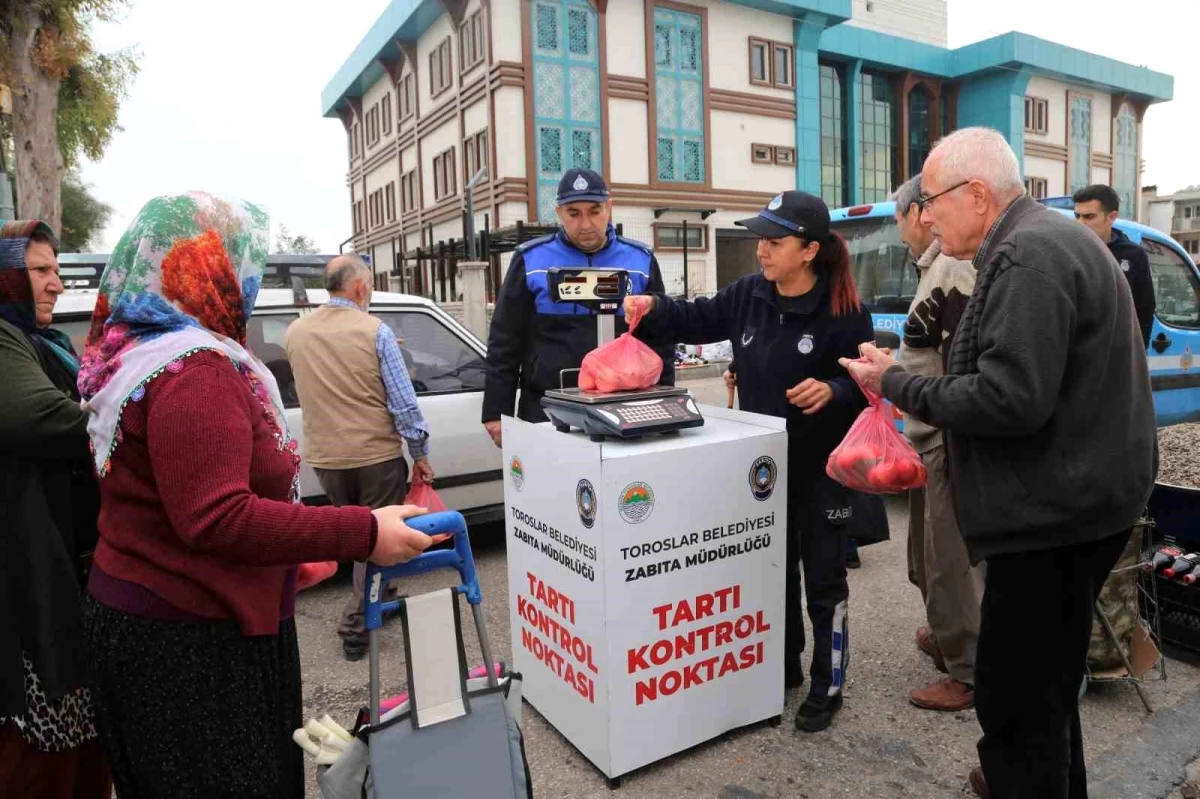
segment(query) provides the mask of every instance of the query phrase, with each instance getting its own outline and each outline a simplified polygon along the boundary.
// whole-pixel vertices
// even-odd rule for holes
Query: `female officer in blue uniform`
[[[801,563],[807,584],[807,608],[814,636],[809,695],[798,709],[796,728],[813,733],[825,729],[840,706],[848,656],[847,619],[846,525],[851,512],[847,490],[825,475],[825,463],[867,401],[837,361],[840,357],[857,358],[860,343],[873,340],[873,323],[858,298],[845,241],[830,229],[829,211],[820,198],[794,190],[777,195],[756,217],[736,222],[761,237],[756,250],[762,273],[744,277],[710,297],[685,302],[658,294],[631,296],[625,300],[625,314],[645,314],[636,333],[691,344],[730,339],[738,366],[737,382],[742,410],[786,418],[789,437],[788,522],[785,633],[785,677],[788,688],[804,683],[800,657],[804,647],[804,630],[799,608]]]

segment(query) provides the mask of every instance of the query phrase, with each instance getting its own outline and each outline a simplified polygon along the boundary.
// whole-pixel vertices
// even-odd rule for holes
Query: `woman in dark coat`
[[[98,494],[90,461],[86,420],[75,385],[79,367],[68,337],[50,327],[54,305],[64,286],[59,281],[55,237],[45,224],[35,221],[10,221],[0,226],[0,372],[4,382],[0,395],[0,597],[4,603],[0,613],[0,785],[5,796],[109,798],[111,787],[104,751],[95,730],[83,644],[82,607],[83,563],[95,544]]]

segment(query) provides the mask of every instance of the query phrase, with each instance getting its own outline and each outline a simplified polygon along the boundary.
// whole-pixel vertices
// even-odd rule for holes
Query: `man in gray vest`
[[[413,482],[431,482],[434,475],[428,463],[428,432],[394,332],[386,324],[368,314],[372,290],[372,273],[358,256],[339,256],[328,264],[325,280],[330,302],[291,324],[284,339],[303,413],[304,454],[333,505],[363,505],[375,508],[402,503],[407,490],[408,466],[402,453],[405,443],[413,460]],[[366,653],[363,607],[365,563],[354,564],[354,594],[348,599],[338,631],[347,660],[360,660]]]
[[[974,705],[974,667],[984,583],[983,564],[973,567],[958,527],[950,492],[949,475],[943,435],[939,429],[906,412],[903,430],[926,465],[927,485],[911,491],[908,557],[909,578],[921,591],[928,623],[917,630],[916,643],[948,677],[910,692],[910,700],[919,707],[943,711],[961,711]],[[943,360],[950,347],[955,329],[974,287],[975,273],[972,263],[947,256],[929,227],[920,223],[920,173],[902,185],[893,195],[896,205],[895,215],[901,240],[908,246],[919,274],[919,282],[904,327],[899,363],[910,373],[934,377],[945,374]]]

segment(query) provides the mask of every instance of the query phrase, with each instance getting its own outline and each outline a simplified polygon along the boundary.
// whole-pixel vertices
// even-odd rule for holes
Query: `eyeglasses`
[[[926,210],[932,203],[936,199],[968,184],[971,180],[967,179],[943,191],[933,195],[927,196],[922,194],[918,196],[916,203],[921,211]]]

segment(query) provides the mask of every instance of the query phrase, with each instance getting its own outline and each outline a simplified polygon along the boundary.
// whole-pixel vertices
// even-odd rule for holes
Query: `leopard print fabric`
[[[9,720],[13,722],[26,742],[44,752],[55,753],[69,750],[97,737],[90,693],[86,687],[81,687],[53,702],[49,701],[43,690],[41,683],[27,655],[22,652],[27,709],[24,714],[6,718],[0,717],[0,725]]]

